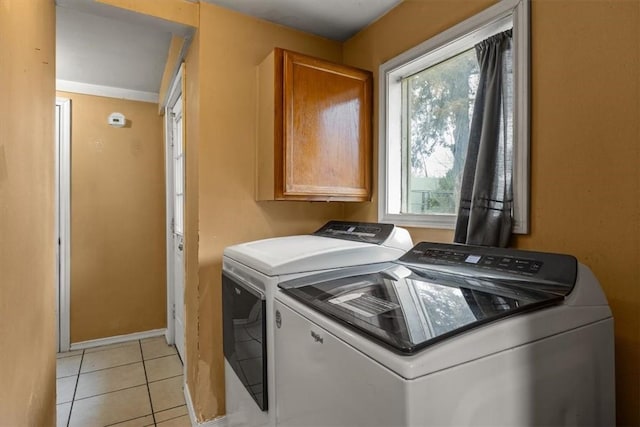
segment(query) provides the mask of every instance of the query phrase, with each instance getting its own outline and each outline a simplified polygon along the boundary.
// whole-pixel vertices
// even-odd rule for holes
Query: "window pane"
[[[409,77],[403,81],[407,115],[403,127],[406,154],[403,175],[403,213],[426,214],[456,214],[461,180],[467,148],[472,112],[478,85],[478,67],[475,50],[472,48],[447,60]]]

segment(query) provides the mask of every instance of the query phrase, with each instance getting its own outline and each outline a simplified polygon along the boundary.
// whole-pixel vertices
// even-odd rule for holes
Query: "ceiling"
[[[56,42],[56,76],[59,80],[138,91],[152,94],[158,92],[172,34],[184,36],[192,32],[192,28],[87,0],[56,0],[57,29]],[[265,20],[338,41],[344,41],[391,9],[402,0],[201,0]]]
[[[124,21],[108,18],[63,7],[57,7],[56,12],[57,27],[56,44],[56,78],[62,80],[154,93],[158,93],[172,33],[150,29]]]
[[[262,19],[338,41],[344,41],[400,3],[403,0],[202,0],[208,3],[214,4]]]

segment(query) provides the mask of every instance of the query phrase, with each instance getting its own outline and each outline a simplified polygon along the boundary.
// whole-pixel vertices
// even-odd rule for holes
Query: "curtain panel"
[[[512,225],[513,193],[512,186],[513,156],[513,76],[511,50],[512,31],[508,30],[493,36],[477,44],[475,48],[480,70],[478,90],[476,96],[472,118],[467,153],[461,186],[459,207],[454,238],[454,242],[477,245],[506,247],[510,240]]]

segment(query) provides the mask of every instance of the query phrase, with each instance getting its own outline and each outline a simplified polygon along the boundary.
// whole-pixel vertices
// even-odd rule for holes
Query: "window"
[[[478,88],[479,69],[474,46],[485,39],[512,28],[511,64],[507,72],[512,85],[513,100],[510,112],[514,144],[513,162],[514,232],[528,233],[528,219],[529,69],[529,49],[528,0],[503,0],[494,6],[387,62],[380,67],[380,122],[379,221],[411,226],[445,228],[454,228],[458,211],[459,195],[476,92]]]

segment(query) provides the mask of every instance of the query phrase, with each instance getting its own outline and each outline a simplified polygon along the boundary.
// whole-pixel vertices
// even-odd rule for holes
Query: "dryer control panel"
[[[380,245],[386,241],[394,230],[394,225],[392,224],[357,222],[334,221],[330,221],[313,234],[319,236],[362,242]]]

